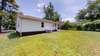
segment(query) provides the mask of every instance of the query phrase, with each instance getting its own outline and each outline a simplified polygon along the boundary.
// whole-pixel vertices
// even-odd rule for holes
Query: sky
[[[68,20],[72,22],[73,22],[77,21],[75,19],[75,17],[80,9],[85,8],[87,3],[87,0],[16,0],[18,5],[19,5],[19,11],[24,13],[25,15],[29,15],[42,18],[44,17],[43,8],[43,6],[48,4],[50,1],[53,5],[55,10],[56,11],[60,14],[63,21]]]

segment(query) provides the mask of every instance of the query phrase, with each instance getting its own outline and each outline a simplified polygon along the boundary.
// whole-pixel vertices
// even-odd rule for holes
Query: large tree
[[[87,14],[87,10],[85,9],[81,9],[77,15],[76,18],[78,18],[80,20],[86,19],[85,15]]]
[[[16,0],[1,0],[1,4],[0,9],[1,12],[0,13],[1,14],[0,17],[0,33],[1,31],[1,26],[2,26],[6,28],[10,27],[9,26],[9,25],[7,25],[8,23],[9,22],[11,26],[14,22],[15,23],[14,21],[13,23],[13,19],[15,19],[14,15],[15,17],[15,13],[17,13],[18,7],[17,3],[16,5]],[[5,26],[8,26],[8,27],[7,27]],[[13,13],[12,14],[12,12],[13,12]],[[3,15],[2,16],[2,14],[3,14]],[[12,17],[11,18],[11,16],[12,16]],[[2,23],[2,21],[3,21],[3,22]],[[12,26],[12,27],[13,27],[14,26]]]
[[[100,0],[95,0],[97,1],[88,1],[88,4],[86,5],[88,5],[86,9],[81,9],[77,16],[75,17],[78,18],[80,20],[84,19],[93,21],[97,19],[100,19]]]
[[[50,2],[48,6],[44,6],[44,12],[45,16],[44,19],[55,21],[59,21],[60,17],[60,14],[59,16],[58,11],[57,13],[54,9],[54,7],[51,2]]]
[[[2,17],[4,13],[3,12],[4,9],[5,11],[6,3],[8,1],[4,0],[0,0],[0,5],[1,3],[0,8],[0,33],[1,31],[2,22],[1,24],[2,21]]]

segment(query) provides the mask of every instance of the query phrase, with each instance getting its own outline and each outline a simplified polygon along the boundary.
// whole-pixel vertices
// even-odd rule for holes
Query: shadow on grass
[[[19,38],[19,36],[15,33],[17,32],[11,32],[8,36],[9,39]]]

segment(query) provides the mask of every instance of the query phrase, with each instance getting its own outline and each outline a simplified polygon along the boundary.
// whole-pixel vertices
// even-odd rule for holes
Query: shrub
[[[64,23],[61,27],[61,29],[66,30],[67,30],[71,27],[69,22],[68,21]]]
[[[61,29],[68,30],[68,29],[75,30],[79,30],[92,31],[100,31],[100,20],[96,20],[94,21],[90,21],[84,22],[72,23],[68,22],[68,21],[63,24],[61,28]]]
[[[100,32],[100,29],[96,29],[96,32]]]
[[[79,24],[76,26],[76,30],[83,30],[81,24]]]
[[[89,31],[99,31],[100,27],[100,20],[96,20],[92,22],[83,23],[85,24],[82,25],[84,30]]]
[[[17,38],[18,36],[16,32],[11,32],[8,36],[9,39]]]
[[[71,23],[67,21],[67,22],[64,23],[61,27],[61,29],[67,30],[71,29],[69,30],[81,30],[82,28],[80,24],[76,23]]]

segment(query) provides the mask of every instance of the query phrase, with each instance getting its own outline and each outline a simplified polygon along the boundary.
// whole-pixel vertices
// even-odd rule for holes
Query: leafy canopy
[[[44,12],[45,16],[44,19],[55,21],[59,21],[60,17],[60,16],[57,11],[54,10],[54,7],[50,1],[49,5],[46,6],[45,4],[44,8]]]
[[[100,19],[100,0],[95,0],[97,1],[88,1],[88,2],[87,6],[88,4],[87,8],[83,9],[80,10],[76,17],[77,18],[80,20],[83,20],[84,19],[93,21],[99,19]]]

